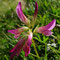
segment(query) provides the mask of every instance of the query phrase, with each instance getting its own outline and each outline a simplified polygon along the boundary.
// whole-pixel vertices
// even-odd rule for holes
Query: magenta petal
[[[17,53],[17,57],[21,51],[21,50],[23,47],[26,40],[24,39],[22,39],[20,40],[19,41],[16,45],[10,52],[12,53],[10,57],[11,58],[13,58]]]
[[[30,47],[32,43],[32,40],[31,42],[33,35],[31,31],[29,36],[28,34],[28,38],[23,48],[24,52],[25,52],[25,56],[29,56],[28,55],[30,52]]]
[[[46,26],[45,28],[49,29],[47,30],[51,30],[55,27],[56,23],[56,20],[55,19],[53,20],[47,25]]]
[[[32,42],[32,40],[31,42],[33,35],[31,31],[30,35],[28,35],[27,43],[29,47],[30,45],[31,47]]]
[[[36,1],[35,4],[35,8],[34,17],[36,17],[38,12],[38,5]]]
[[[30,47],[28,47],[27,50],[27,52],[25,52],[25,56],[29,56],[28,55],[30,52]]]
[[[15,35],[14,38],[18,38],[22,32],[23,32],[29,28],[27,27],[23,27],[13,30],[9,30],[7,31]]]
[[[24,47],[23,48],[23,49],[25,53],[25,57],[26,55],[27,57],[30,52],[30,45],[29,47],[26,43]]]
[[[14,38],[18,38],[20,35],[21,34],[16,34],[14,37]]]
[[[7,31],[15,35],[14,38],[18,38],[20,36],[21,32],[20,33],[18,29],[14,29],[16,30],[9,30]]]
[[[17,57],[18,55],[21,51],[21,49],[20,48],[16,48],[18,49],[13,52],[12,53],[10,57],[10,60],[11,58],[12,60],[17,53]]]
[[[30,48],[32,41],[31,42],[32,37],[32,33],[31,32],[28,36],[28,37],[27,41],[25,38],[19,40],[15,47],[10,51],[12,53],[10,57],[11,60],[16,54],[18,56],[21,51],[21,49],[23,49],[25,53],[25,57],[26,55],[27,57],[30,52]]]
[[[23,23],[28,24],[29,22],[29,21],[23,13],[21,6],[21,2],[19,2],[16,8],[16,12],[19,18]]]
[[[55,27],[56,23],[56,20],[55,19],[47,25],[45,26],[39,27],[38,30],[39,33],[42,33],[47,30],[51,30]]]
[[[30,47],[28,46],[27,45],[27,49],[25,53],[25,57],[26,55],[27,57],[30,52]]]
[[[54,32],[52,32],[48,30],[47,30],[42,33],[47,36],[53,35],[51,34]]]
[[[7,31],[13,34],[15,34],[19,33],[17,29],[13,30],[9,30]]]

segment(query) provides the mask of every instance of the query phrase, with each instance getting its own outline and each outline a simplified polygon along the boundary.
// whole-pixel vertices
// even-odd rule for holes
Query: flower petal
[[[31,47],[27,46],[27,52],[25,52],[25,56],[29,56],[28,55],[30,52],[30,48]]]
[[[7,31],[15,35],[14,38],[18,38],[22,32],[28,29],[28,27],[23,27],[13,30],[9,30]]]
[[[36,1],[35,4],[35,8],[34,17],[36,17],[38,12],[38,5]]]
[[[27,24],[31,23],[30,22],[23,13],[21,6],[21,2],[19,2],[16,8],[16,12],[19,18],[23,23]]]
[[[29,47],[26,43],[23,48],[24,52],[25,52],[25,56],[29,56],[28,55],[30,52],[30,45]]]
[[[31,42],[33,35],[31,32],[29,36],[28,34],[28,38],[23,48],[24,52],[25,52],[25,56],[29,56],[28,55],[30,52],[30,47],[32,43],[32,40]]]
[[[38,30],[39,33],[42,33],[47,30],[51,30],[55,27],[56,23],[56,20],[55,19],[47,25],[45,26],[39,27]]]
[[[7,31],[13,34],[15,34],[19,33],[17,29],[13,30],[9,30]]]
[[[10,51],[12,53],[10,57],[11,60],[17,53],[17,57],[21,51],[21,49],[23,49],[25,53],[25,57],[26,55],[27,57],[30,52],[30,47],[32,43],[31,41],[32,37],[32,33],[31,32],[29,36],[28,34],[28,39],[24,38],[19,40],[15,47]]]
[[[9,30],[7,31],[15,35],[14,38],[18,38],[21,33],[21,31],[20,33],[18,29],[14,29],[16,30]]]
[[[31,46],[32,42],[32,40],[31,42],[33,35],[31,31],[29,36],[28,34],[28,37],[27,42],[28,46]]]
[[[10,52],[12,53],[10,57],[11,58],[13,58],[17,53],[17,57],[21,51],[21,50],[23,47],[25,43],[26,39],[20,39],[16,45]]]
[[[42,33],[47,36],[53,35],[51,34],[54,32],[49,31],[51,30],[47,30]]]

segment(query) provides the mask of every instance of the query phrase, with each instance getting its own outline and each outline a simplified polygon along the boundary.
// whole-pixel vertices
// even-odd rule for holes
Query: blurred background
[[[7,32],[7,31],[11,29],[15,29],[21,27],[23,24],[19,19],[16,13],[16,7],[19,1],[22,3],[22,8],[25,15],[26,15],[31,21],[34,14],[35,8],[35,2],[37,1],[38,5],[38,12],[36,25],[36,27],[38,23],[40,27],[41,26],[42,26],[46,25],[54,19],[56,19],[57,25],[60,25],[60,0],[4,0],[0,0],[0,60],[9,60],[10,55],[9,51],[13,48],[17,41],[18,40],[14,39],[13,35]],[[33,49],[33,44],[32,42],[31,49],[31,54],[27,55],[29,56],[27,57],[24,56],[24,51],[22,51],[18,57],[14,57],[14,59],[12,60],[60,60],[60,27],[58,26],[57,26],[51,31],[53,31],[53,35],[55,36],[51,37],[53,36],[47,37],[41,34],[35,34],[36,37],[37,35],[37,39],[34,38],[36,43],[36,47],[38,51],[40,58],[38,59],[35,55],[34,57],[35,53],[34,48]],[[40,41],[44,41],[43,42],[48,44],[46,45],[44,44]],[[38,38],[38,42],[37,40]]]

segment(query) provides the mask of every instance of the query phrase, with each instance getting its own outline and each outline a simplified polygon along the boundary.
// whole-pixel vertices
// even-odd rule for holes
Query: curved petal
[[[23,27],[13,30],[9,30],[7,31],[15,35],[14,38],[18,38],[22,32],[28,29],[28,27]]]
[[[47,36],[53,35],[51,34],[54,32],[52,32],[48,30],[47,30],[42,33]]]
[[[30,52],[30,47],[32,43],[32,40],[31,42],[33,35],[31,32],[29,36],[28,34],[28,38],[23,48],[24,52],[25,52],[25,56],[29,56],[28,55]]]
[[[12,53],[10,57],[12,59],[17,53],[17,57],[21,51],[21,50],[23,47],[26,40],[27,39],[20,39],[16,45],[10,52]]]
[[[23,13],[21,6],[21,2],[19,2],[16,8],[16,12],[19,18],[23,23],[27,24],[31,23],[30,22]]]
[[[26,43],[24,47],[23,48],[23,49],[25,53],[25,57],[26,55],[27,57],[30,52],[30,45],[29,47]]]
[[[17,44],[15,46],[10,52],[12,53],[10,57],[11,60],[17,53],[17,57],[21,51],[21,49],[23,49],[25,53],[25,57],[26,55],[27,57],[30,52],[30,47],[32,43],[31,41],[32,37],[32,33],[31,32],[29,36],[28,34],[28,39],[24,38],[19,40]]]
[[[28,37],[27,42],[28,46],[31,46],[32,42],[32,40],[31,42],[33,35],[31,31],[29,36],[28,34]]]
[[[34,17],[36,17],[38,12],[38,5],[36,1],[35,4],[35,8]]]
[[[39,27],[38,30],[39,33],[42,33],[47,30],[51,30],[55,27],[56,23],[56,20],[55,19],[47,25],[45,26]]]
[[[18,38],[21,33],[21,31],[20,33],[18,29],[14,29],[16,30],[9,30],[7,31],[15,35],[14,38]]]

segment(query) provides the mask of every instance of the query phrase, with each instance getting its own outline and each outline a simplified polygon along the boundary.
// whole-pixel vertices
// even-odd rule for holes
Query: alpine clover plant
[[[22,22],[26,25],[22,27],[17,29],[9,30],[7,31],[15,35],[14,38],[17,38],[15,39],[19,40],[13,49],[9,51],[12,53],[10,57],[11,60],[16,54],[18,56],[22,49],[23,49],[25,53],[25,57],[26,55],[27,57],[30,52],[30,47],[32,43],[33,37],[33,33],[41,33],[47,36],[51,36],[52,34],[51,30],[55,27],[56,23],[56,20],[54,19],[47,25],[46,26],[38,27],[36,27],[33,31],[34,26],[36,22],[35,23],[38,11],[38,5],[36,1],[35,4],[35,10],[33,20],[32,19],[33,24],[31,24],[31,22],[23,13],[21,6],[21,2],[19,2],[16,8],[16,12],[21,22]],[[27,32],[26,33],[26,31],[27,31]],[[21,36],[21,34],[22,34],[22,35]],[[26,36],[23,36],[24,35]],[[37,53],[37,55],[38,55],[38,54]]]

